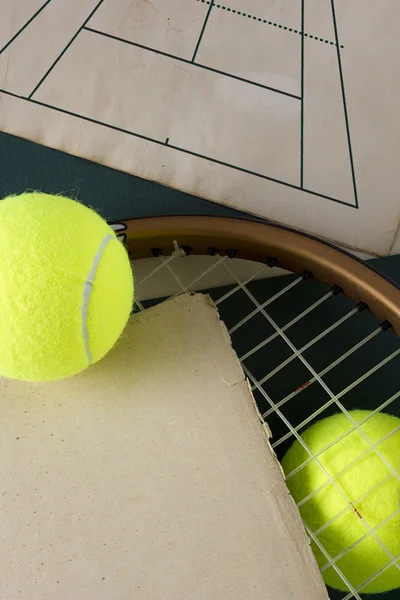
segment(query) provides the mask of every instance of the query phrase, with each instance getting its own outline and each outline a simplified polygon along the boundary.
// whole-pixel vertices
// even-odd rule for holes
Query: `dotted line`
[[[261,18],[257,17],[241,11],[219,4],[213,4],[213,7],[221,9],[259,22],[265,24],[276,27],[280,29],[304,36],[304,37],[328,44],[332,46],[336,46],[335,42],[306,33],[303,34],[303,32],[299,30],[292,28]],[[199,2],[210,5],[212,1],[208,0],[196,0]],[[344,46],[340,44],[339,48],[344,48]]]

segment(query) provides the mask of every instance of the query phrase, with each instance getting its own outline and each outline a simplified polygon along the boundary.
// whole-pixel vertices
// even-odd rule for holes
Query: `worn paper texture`
[[[219,322],[218,314],[206,296],[185,295],[133,317],[119,345],[103,360],[83,374],[63,382],[36,385],[4,380],[0,382],[1,545],[0,598],[4,600],[151,599],[214,599],[327,600],[327,594],[295,506],[284,483],[282,472],[273,454],[224,325]]]
[[[283,223],[364,252],[383,255],[391,253],[400,218],[400,171],[397,166],[400,149],[398,38],[400,15],[398,4],[390,0],[225,0],[222,4],[209,0],[46,0],[4,0],[0,24],[0,129],[24,138]]]

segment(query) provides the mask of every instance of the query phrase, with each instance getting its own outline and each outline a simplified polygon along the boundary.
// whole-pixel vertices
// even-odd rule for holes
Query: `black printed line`
[[[18,95],[17,94],[7,90],[0,88],[0,93],[2,93],[20,100],[29,100],[26,97]],[[0,131],[0,133],[5,133],[2,131]]]
[[[193,67],[199,68],[227,77],[258,87],[299,100],[301,99],[299,96],[250,80],[204,65],[200,63],[194,63],[190,60],[186,59],[144,45],[97,30],[90,27],[83,27],[84,30],[96,34],[148,51],[192,66]]]
[[[303,188],[304,180],[304,35],[302,35],[301,38],[301,112],[300,135],[300,187]],[[304,34],[305,13],[304,0],[301,0],[301,30]]]
[[[197,42],[191,62],[194,63],[197,53],[199,49],[200,45],[202,39],[209,19],[211,11],[214,5],[214,0],[209,1],[209,7],[206,16]]]
[[[170,144],[166,145],[165,141],[132,131],[89,117],[64,109],[30,98],[23,97],[0,88],[0,92],[22,100],[77,118],[113,130],[147,141],[155,143],[155,144],[199,158],[221,166],[227,167],[264,180],[283,185],[289,188],[313,195],[351,208],[359,208],[352,204],[305,188],[274,178],[265,175],[215,158],[198,153],[182,147]]]
[[[240,16],[271,26],[273,26],[288,32],[301,35],[310,39],[328,44],[334,47],[335,42],[326,39],[321,37],[304,32],[298,30],[275,22],[270,21],[266,19],[252,15],[242,11],[234,9],[225,5],[217,4],[213,3],[213,7],[224,10],[224,11]],[[210,0],[196,0],[204,4],[210,4]],[[345,48],[342,44],[339,48]]]
[[[339,72],[344,113],[346,130],[350,163],[351,169],[353,188],[356,208],[359,208],[354,164],[349,122],[346,99],[343,73],[340,50],[338,32],[334,0],[331,0],[332,15],[334,27],[335,41],[336,39],[337,56]]]
[[[36,86],[28,97],[28,98],[32,98],[32,97],[38,89],[48,76],[52,70],[56,65],[71,45],[87,23],[98,9],[103,2],[103,0],[99,0],[99,1],[95,7],[91,12],[84,22],[80,27],[67,45],[59,55]]]
[[[26,29],[29,25],[40,13],[51,1],[52,0],[46,0],[46,1],[34,14],[17,32],[3,47],[0,51],[0,55],[4,52],[15,39]]]

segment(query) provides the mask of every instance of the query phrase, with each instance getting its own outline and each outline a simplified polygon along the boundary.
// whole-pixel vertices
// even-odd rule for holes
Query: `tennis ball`
[[[311,457],[299,441],[295,441],[282,460],[282,466],[287,478],[287,484],[305,522],[351,585],[364,593],[375,593],[387,591],[400,587],[400,419],[391,415],[355,409],[350,415],[382,456],[383,460],[344,413],[334,415],[315,423],[300,436],[313,454],[318,454],[317,458],[335,484],[329,479],[314,460],[301,467]],[[350,590],[313,540],[312,546],[326,585],[344,591]],[[380,569],[385,569],[380,575],[368,582]],[[367,526],[374,531],[376,538],[371,534]],[[388,567],[394,557],[398,560]],[[290,473],[299,468],[295,475]]]
[[[77,374],[100,359],[111,349],[122,333],[130,314],[133,298],[133,276],[127,252],[107,223],[92,210],[68,198],[36,192],[7,197],[0,202],[0,376],[34,382],[60,379]]]

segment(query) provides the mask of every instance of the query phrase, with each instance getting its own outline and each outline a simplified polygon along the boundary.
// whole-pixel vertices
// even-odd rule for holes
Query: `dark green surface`
[[[0,198],[33,189],[48,193],[64,194],[92,207],[108,220],[120,220],[138,217],[170,215],[198,214],[202,215],[239,216],[239,212],[125,173],[18,138],[0,132]]]
[[[236,211],[97,164],[37,145],[31,142],[0,133],[0,198],[10,194],[20,193],[28,189],[35,189],[50,193],[63,193],[93,207],[108,220],[121,220],[129,218],[159,215],[194,214],[228,216],[244,216]],[[343,402],[346,408],[374,408],[378,397],[386,398],[398,389],[400,363],[396,362],[345,397]],[[344,327],[337,332],[337,337],[322,353],[318,346],[310,351],[308,358],[313,365],[323,366],[336,358],[338,354],[377,325],[367,313],[362,313],[349,330]],[[304,281],[298,289],[295,302],[288,296],[269,308],[270,314],[279,324],[283,324],[302,309],[324,293],[318,284]],[[310,325],[295,327],[291,333],[293,343],[300,345],[313,337],[326,325],[326,317],[334,321],[349,309],[349,300],[336,296],[330,303],[330,310],[317,311]],[[233,343],[239,355],[247,350],[270,333],[264,317],[258,315],[240,329],[240,335],[233,334]],[[311,386],[284,409],[292,424],[298,423],[321,403],[321,390],[316,386]],[[275,344],[245,363],[256,377],[261,376],[286,357],[287,347],[278,339]],[[298,385],[309,376],[297,359],[280,380],[273,378],[264,388],[275,401],[288,392],[287,385]],[[239,291],[227,304],[223,303],[220,308],[221,315],[228,327],[237,323],[243,315],[249,313],[248,298]],[[349,362],[346,368],[326,381],[334,391],[342,389],[350,381],[354,381],[360,373],[360,369],[371,357],[358,355],[356,360]],[[271,296],[287,282],[287,277],[251,283],[251,291],[260,303]],[[400,284],[400,256],[372,260],[375,267]],[[397,342],[392,333],[381,333],[374,347],[373,364],[390,351]],[[276,439],[286,433],[284,423],[272,414],[269,423]],[[399,600],[399,591],[387,594],[371,596],[371,600]],[[343,594],[330,591],[331,600],[343,599]],[[282,456],[290,442],[277,449],[278,458]],[[262,410],[268,407],[260,394],[257,400]],[[391,411],[400,415],[400,406],[398,401]],[[214,290],[210,293],[216,298],[223,292]]]

